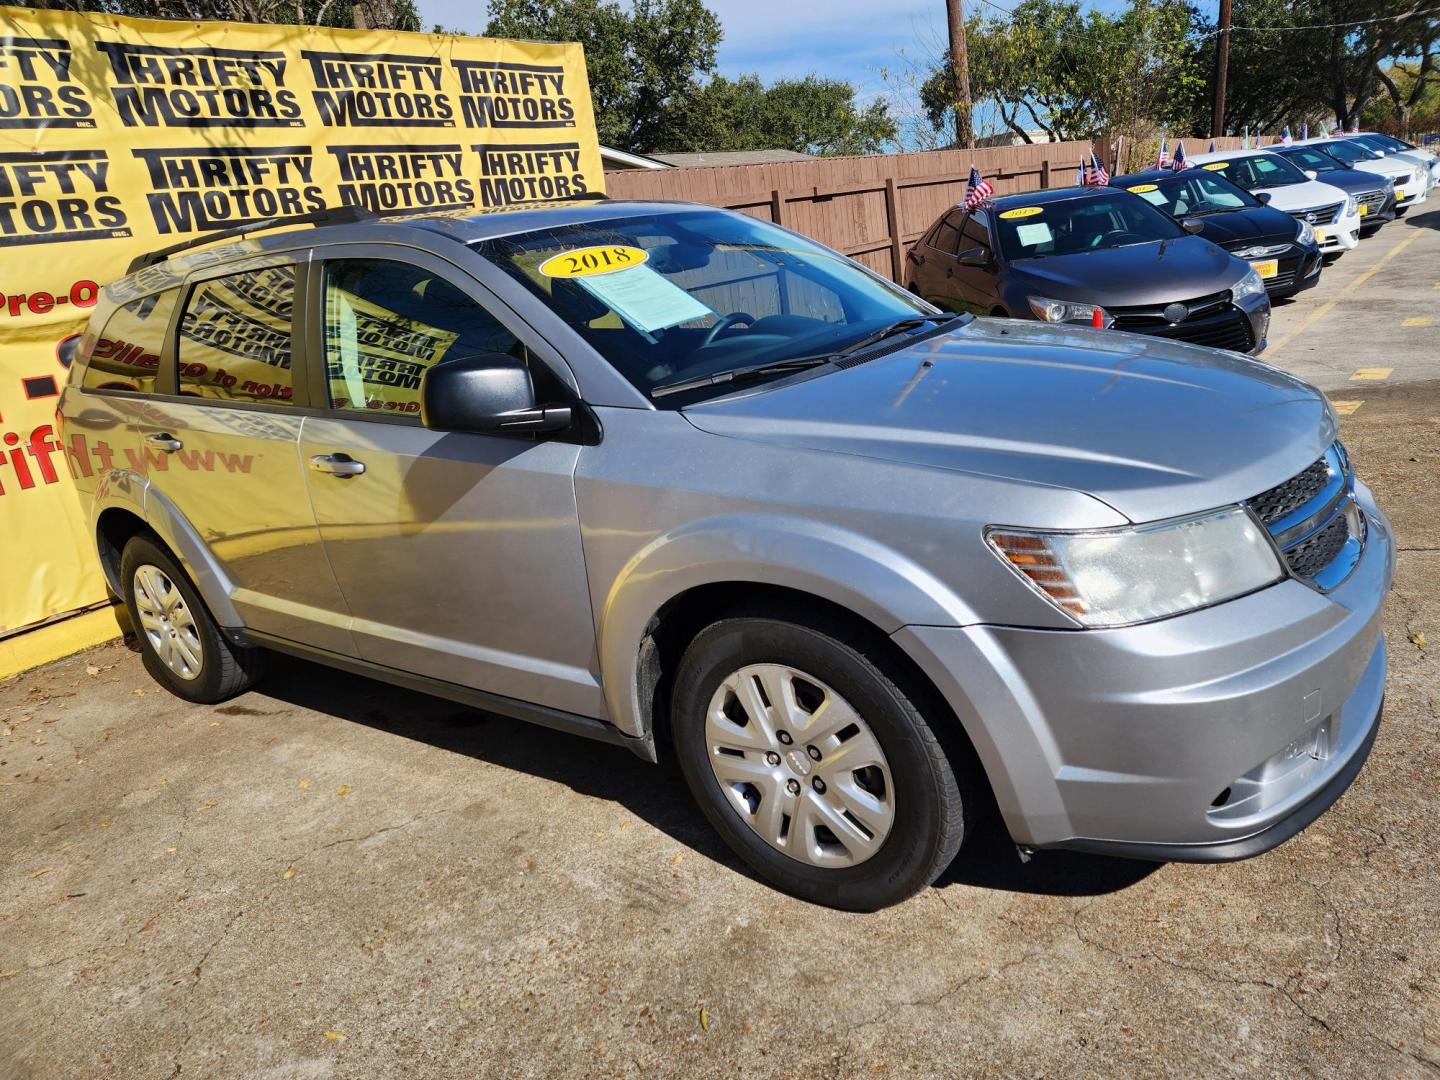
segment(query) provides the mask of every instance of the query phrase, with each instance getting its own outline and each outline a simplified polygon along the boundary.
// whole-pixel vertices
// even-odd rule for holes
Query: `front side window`
[[[980,217],[971,215],[966,221],[962,233],[962,249],[978,247],[988,252],[991,248],[990,232],[985,222]]]
[[[448,360],[487,353],[504,353],[526,362],[523,345],[492,315],[446,278],[416,265],[381,259],[338,259],[327,262],[324,271],[325,362],[330,405],[337,409],[419,416],[420,386],[426,369]]]
[[[109,389],[153,393],[165,335],[178,300],[179,289],[171,289],[130,301],[115,310],[95,343],[81,383],[87,389]]]
[[[1042,258],[1175,239],[1187,235],[1175,221],[1141,199],[1126,192],[1043,202],[1029,205],[1005,205],[994,215],[1001,250],[1011,259]]]
[[[737,369],[829,354],[902,320],[929,312],[921,301],[818,245],[753,218],[721,210],[685,210],[672,213],[593,220],[483,241],[475,249],[544,303],[636,387],[647,394],[666,384]]]
[[[178,356],[178,384],[181,395],[218,400],[252,403],[289,404],[293,395],[291,339],[296,267],[286,264],[253,269],[199,282],[191,290],[180,324]]]
[[[958,249],[960,236],[957,215],[950,214],[938,224],[929,245],[937,251],[948,254],[955,254]]]

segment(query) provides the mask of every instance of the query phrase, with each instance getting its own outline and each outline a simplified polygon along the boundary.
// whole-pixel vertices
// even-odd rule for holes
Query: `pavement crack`
[[[191,988],[198,984],[202,975],[202,969],[215,949],[226,937],[236,922],[240,919],[244,912],[243,908],[236,911],[227,922],[219,935],[207,948],[193,968]]]

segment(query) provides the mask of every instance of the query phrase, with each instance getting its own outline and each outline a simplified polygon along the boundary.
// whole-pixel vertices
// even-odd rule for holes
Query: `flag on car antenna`
[[[1293,138],[1288,123],[1283,129],[1278,141],[1283,145],[1288,146],[1293,145]]]
[[[1214,153],[1217,151],[1217,147],[1216,140],[1212,138],[1210,142],[1208,153]]]
[[[1183,145],[1183,139],[1177,143],[1177,147],[1172,162],[1171,167],[1172,171],[1177,172],[1181,171],[1189,167],[1189,163],[1186,157]]]
[[[1308,121],[1302,125],[1302,141],[1306,141],[1309,137],[1308,132]]]
[[[1084,186],[1086,182],[1086,169],[1083,155],[1079,162],[1075,182],[1076,186]]]
[[[1248,126],[1243,129],[1243,134],[1242,149],[1247,150],[1252,149],[1251,135],[1249,134]]]
[[[1104,186],[1108,184],[1110,177],[1108,172],[1092,150],[1090,165],[1086,168],[1084,182],[1086,186]]]
[[[1167,150],[1168,142],[1166,136],[1162,135],[1155,164],[1156,169],[1162,169],[1168,167],[1170,160]]]
[[[972,165],[967,183],[963,204],[964,209],[973,210],[986,202],[994,193],[993,185],[982,177],[977,167]]]

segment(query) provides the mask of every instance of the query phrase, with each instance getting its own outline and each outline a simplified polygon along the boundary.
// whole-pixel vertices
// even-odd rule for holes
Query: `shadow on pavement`
[[[1426,228],[1434,230],[1440,230],[1440,209],[1427,211],[1417,215],[1412,212],[1401,220],[1404,224],[1415,227]]]
[[[692,800],[676,768],[646,764],[625,748],[594,742],[297,659],[279,656],[258,692],[290,704],[559,783],[583,795],[614,802],[697,853],[742,874],[753,876],[716,836]],[[953,865],[937,880],[937,887],[956,885],[1033,894],[1081,896],[1099,895],[1124,889],[1158,869],[1154,864],[1064,852],[1040,853],[1023,865],[992,810]]]

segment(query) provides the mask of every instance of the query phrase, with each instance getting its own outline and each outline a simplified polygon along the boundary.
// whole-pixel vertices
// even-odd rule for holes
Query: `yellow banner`
[[[59,344],[81,330],[102,286],[124,273],[131,257],[203,233],[267,218],[353,203],[378,212],[496,207],[603,190],[603,173],[581,46],[391,32],[229,23],[170,22],[0,7],[0,528],[9,554],[0,573],[0,635],[105,598],[92,540],[68,481],[67,458],[52,415],[66,373]],[[268,274],[215,289],[191,310],[182,334],[216,372],[216,395],[235,384],[262,391],[275,365],[288,366],[288,353],[267,321]],[[415,342],[415,355],[393,356],[366,342],[366,331],[399,318],[358,300],[345,317],[355,322],[360,360],[348,391],[386,408],[411,408],[415,372],[432,359],[431,343]],[[120,344],[95,364],[123,379],[166,361]]]

